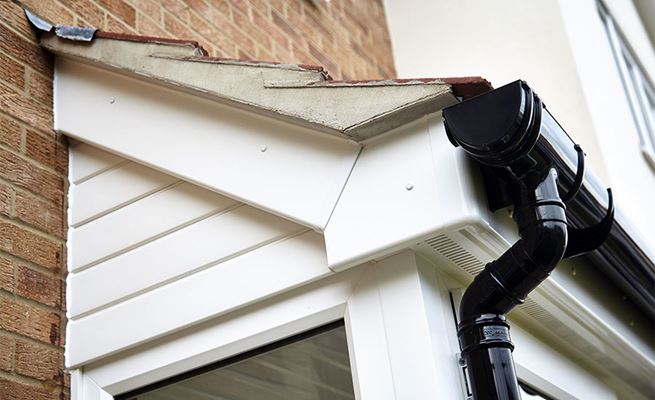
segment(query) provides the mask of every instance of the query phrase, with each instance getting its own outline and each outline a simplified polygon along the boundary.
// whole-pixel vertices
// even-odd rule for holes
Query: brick
[[[0,399],[5,400],[59,400],[58,389],[48,389],[41,385],[31,385],[20,383],[3,378],[0,378]]]
[[[233,12],[233,21],[236,26],[254,40],[254,42],[245,43],[237,39],[237,45],[246,49],[253,53],[256,46],[255,43],[261,46],[270,47],[270,39],[268,34],[262,29],[251,22],[249,17],[239,12]]]
[[[237,28],[235,24],[228,20],[221,14],[213,14],[213,25],[220,27],[220,33],[227,35],[230,39],[230,49],[224,49],[227,50],[234,49],[234,44],[238,44],[241,48],[252,49],[256,48],[255,42],[243,32]],[[231,57],[236,57],[236,53],[233,52],[228,55]],[[222,48],[226,47],[218,45]]]
[[[26,39],[30,40],[34,40],[34,34],[28,20],[25,18],[23,10],[18,4],[8,1],[0,1],[0,21],[4,22],[8,26],[10,26]]]
[[[292,62],[309,63],[309,56],[303,62],[301,58],[294,58],[294,55],[290,52],[288,47],[283,47],[274,42],[273,47],[274,60],[281,62]]]
[[[19,125],[13,121],[0,115],[0,144],[5,145],[15,150],[19,150],[20,146],[21,138],[21,130]]]
[[[83,20],[81,25],[91,26],[96,28],[100,28],[104,26],[105,11],[96,4],[89,0],[82,1],[78,0],[58,0],[74,12],[77,16]]]
[[[163,37],[169,37],[170,35],[161,28],[158,24],[158,22],[152,19],[145,14],[138,12],[138,30],[140,34],[148,36]]]
[[[7,151],[0,149],[0,178],[7,180],[19,187],[40,195],[56,204],[61,205],[63,201],[64,180],[55,174]]]
[[[53,67],[52,56],[42,49],[34,42],[29,41],[10,30],[7,26],[0,24],[0,49],[6,53],[11,55],[18,60],[30,66],[39,72],[48,76],[52,75]]]
[[[211,6],[215,12],[212,13],[212,15],[220,15],[224,17],[228,20],[232,20],[231,19],[232,8],[230,6],[230,0],[214,0],[211,2]]]
[[[184,23],[188,23],[189,19],[189,8],[183,1],[179,0],[160,0],[162,7],[173,15],[174,15],[180,20]]]
[[[136,4],[137,9],[150,18],[156,23],[158,24],[162,22],[162,8],[159,3],[158,3],[153,0],[138,0]]]
[[[59,272],[61,267],[62,247],[61,245],[49,239],[42,237],[15,225],[7,222],[0,222],[0,250],[54,271]]]
[[[132,28],[119,19],[110,14],[107,14],[103,29],[108,32],[132,33],[133,34],[138,32]]]
[[[27,128],[25,138],[25,154],[29,157],[55,170],[61,174],[66,174],[68,163],[68,152],[67,143],[65,137],[54,132],[48,135],[41,134]]]
[[[32,71],[28,71],[28,94],[35,100],[48,108],[52,108],[53,100],[53,81],[50,76],[46,77],[40,74],[36,74]]]
[[[267,61],[275,61],[275,57],[270,53],[266,50],[262,48],[258,48],[257,50],[258,50],[257,58],[260,60]]]
[[[61,320],[59,314],[51,311],[47,311],[26,303],[11,299],[0,297],[0,329],[19,334],[42,342],[56,345],[60,345]]]
[[[237,54],[236,58],[241,59],[247,60],[251,60],[255,59],[254,55],[248,52],[241,48],[237,47]],[[256,51],[256,50],[257,49],[253,50]]]
[[[324,25],[325,16],[321,15],[320,11],[316,11],[316,9],[312,12],[306,11],[304,14],[306,21],[313,30],[315,32],[321,36],[319,37],[331,40],[332,36],[332,32]]]
[[[248,1],[246,0],[231,0],[230,5],[235,9],[233,10],[237,10],[241,13],[247,18],[249,18],[250,12],[250,7],[251,7]]]
[[[8,258],[0,256],[0,289],[10,292],[13,292],[14,288],[14,266],[12,262]]]
[[[252,8],[250,8],[254,11],[257,10],[267,16],[269,15],[270,11],[271,3],[267,0],[249,0],[251,4]]]
[[[48,1],[38,0],[21,0],[21,3],[29,8],[40,16],[57,24],[70,25],[74,25],[74,16],[57,2],[52,0]]]
[[[336,64],[331,60],[321,51],[311,44],[308,45],[309,50],[309,54],[317,60],[318,60],[320,64],[327,68],[329,72],[337,71],[338,68]]]
[[[302,47],[294,42],[292,42],[293,61],[304,64],[318,64],[318,61],[314,57],[310,56],[305,47]]]
[[[343,13],[345,17],[349,19],[354,25],[355,23],[356,28],[362,32],[366,35],[368,35],[370,30],[369,26],[362,21],[362,16],[366,17],[369,14],[366,12],[353,13],[352,9],[348,7],[344,7]]]
[[[22,90],[25,85],[25,68],[20,64],[4,54],[0,54],[0,80],[10,84],[17,87]]]
[[[209,4],[204,0],[186,0],[186,4],[193,10],[197,13],[202,17],[208,20],[211,20],[211,8]]]
[[[54,383],[60,383],[63,379],[63,355],[61,350],[53,349],[42,345],[30,343],[17,339],[15,349],[15,357],[16,361],[15,370],[17,374],[37,379]]]
[[[0,336],[0,370],[7,371],[11,371],[13,368],[14,340],[10,336]]]
[[[196,31],[210,42],[212,47],[217,47],[229,53],[230,56],[234,57],[234,43],[225,33],[218,31],[211,25],[194,13],[190,13],[190,24],[194,27]]]
[[[271,11],[276,10],[280,15],[284,17],[288,11],[289,7],[290,8],[288,0],[268,0],[267,2],[269,3]]]
[[[329,35],[329,37],[323,38],[322,35],[322,31],[318,30],[313,26],[308,24],[304,17],[293,10],[288,10],[286,20],[294,29],[300,33],[305,40],[314,44],[320,46],[325,42],[331,41],[332,35]]]
[[[136,27],[136,9],[132,6],[121,0],[97,0],[98,3],[106,9],[112,14],[117,17],[126,24],[131,27]]]
[[[272,19],[275,25],[276,25],[282,30],[289,35],[292,39],[297,40],[298,36],[299,36],[292,26],[290,26],[278,13],[274,11],[271,15],[272,15]]]
[[[175,37],[179,39],[193,39],[196,35],[185,25],[181,21],[176,18],[169,12],[164,12],[164,28],[171,33]]]
[[[304,13],[303,12],[304,7],[303,6],[304,0],[286,0],[284,2],[286,6],[287,10],[292,10],[300,14]],[[344,3],[341,1],[337,3]]]
[[[62,299],[62,281],[56,277],[49,276],[24,266],[18,266],[18,276],[16,288],[16,294],[23,297],[31,299],[43,304],[57,308],[61,307]]]
[[[271,38],[273,40],[283,47],[289,49],[289,40],[285,33],[281,31],[278,27],[273,25],[271,21],[266,16],[261,13],[257,11],[253,11],[253,21],[254,25],[258,26],[261,30],[267,33]],[[264,47],[270,49],[270,46]]]
[[[52,107],[46,106],[40,103],[35,99],[29,97],[5,85],[0,84],[0,108],[3,112],[16,118],[39,129],[47,130],[52,129],[53,121]]]

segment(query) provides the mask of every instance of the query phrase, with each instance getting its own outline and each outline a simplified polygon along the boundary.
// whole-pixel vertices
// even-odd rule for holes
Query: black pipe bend
[[[522,303],[530,292],[546,279],[565,254],[567,243],[567,228],[564,205],[557,191],[557,176],[554,169],[550,169],[548,173],[533,192],[525,200],[526,204],[516,204],[514,218],[519,226],[520,239],[507,251],[496,260],[489,263],[467,289],[460,303],[460,320],[464,321],[482,314],[506,314],[515,306]],[[548,197],[542,195],[548,192]]]
[[[520,399],[511,352],[513,348],[509,334],[509,328],[504,315],[517,305],[523,303],[528,294],[547,278],[565,254],[567,243],[567,228],[564,203],[560,199],[557,189],[557,172],[551,168],[534,184],[529,184],[534,177],[522,177],[516,186],[521,188],[520,194],[515,197],[515,210],[513,216],[519,228],[520,239],[507,251],[496,260],[489,263],[466,290],[460,304],[460,320],[458,332],[462,353],[470,372],[471,387],[476,400],[494,399],[513,400]]]

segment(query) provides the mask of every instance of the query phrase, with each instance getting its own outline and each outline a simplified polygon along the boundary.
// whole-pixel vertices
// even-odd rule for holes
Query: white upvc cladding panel
[[[67,366],[79,365],[194,324],[323,276],[330,273],[321,236],[298,224],[252,207],[85,144],[77,143],[71,147],[70,175],[72,184],[69,192],[70,206],[68,299]]]
[[[163,172],[197,184],[320,231],[324,229],[361,148],[357,143],[230,107],[208,99],[97,68],[63,59],[57,59],[55,86],[55,128],[71,137],[124,156]],[[94,210],[79,210],[75,221],[85,220]],[[97,160],[99,164],[108,165],[110,161]],[[81,179],[74,174],[73,181]],[[94,118],[81,118],[85,114]]]

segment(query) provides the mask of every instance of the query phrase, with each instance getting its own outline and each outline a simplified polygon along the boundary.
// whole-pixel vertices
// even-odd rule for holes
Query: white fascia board
[[[233,108],[214,101],[66,59],[57,58],[55,85],[55,128],[64,134],[143,164],[320,231],[324,228],[362,146],[355,142]]]
[[[382,257],[422,241],[440,232],[472,225],[488,226],[483,217],[488,213],[480,204],[473,182],[477,179],[469,161],[462,152],[456,151],[448,141],[440,112],[394,131],[365,144],[324,233],[330,269],[341,270],[371,259]]]

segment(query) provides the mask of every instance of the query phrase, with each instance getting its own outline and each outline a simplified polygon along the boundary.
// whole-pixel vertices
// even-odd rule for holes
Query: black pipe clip
[[[583,181],[584,177],[585,165],[585,155],[586,155],[579,144],[575,144],[574,147],[577,153],[577,166],[576,175],[574,179],[571,187],[567,193],[560,198],[566,203],[567,203],[574,199],[577,194],[582,186]]]
[[[597,249],[603,244],[609,235],[614,222],[614,216],[615,210],[612,192],[610,188],[607,189],[608,199],[607,212],[601,221],[595,225],[590,227],[578,229],[567,225],[568,237],[568,241],[566,250],[564,254],[563,258],[571,258]]]

